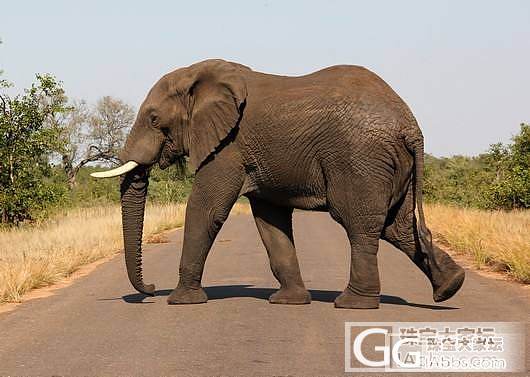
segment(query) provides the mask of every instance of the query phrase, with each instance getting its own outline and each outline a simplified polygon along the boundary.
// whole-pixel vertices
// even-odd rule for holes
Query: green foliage
[[[56,181],[49,160],[50,154],[59,148],[59,137],[60,129],[51,121],[55,115],[66,110],[66,98],[60,83],[51,75],[36,75],[37,81],[30,88],[25,90],[23,94],[11,97],[4,92],[0,93],[0,223],[16,224],[22,221],[35,219],[41,216],[51,204],[58,202],[65,194],[62,185]],[[1,85],[4,90],[7,84],[4,80]]]
[[[85,165],[95,161],[114,161],[123,141],[126,130],[134,120],[134,111],[129,105],[108,96],[99,101],[93,112],[88,113],[84,107],[67,106],[67,99],[60,83],[52,75],[36,75],[36,82],[22,94],[12,97],[4,90],[12,85],[0,76],[0,224],[15,224],[42,219],[57,208],[100,205],[119,202],[119,178],[95,180],[88,174],[102,168]],[[164,203],[185,201],[191,190],[193,177],[180,166],[173,166],[163,171],[155,167],[151,172],[149,200],[153,202]],[[63,165],[53,166],[50,162],[59,155]],[[80,154],[80,148],[89,148],[89,153]],[[93,126],[88,131],[84,130],[85,122]],[[83,132],[89,132],[88,138]]]
[[[521,124],[521,129],[519,134],[513,137],[511,144],[505,145],[501,143],[492,145],[487,152],[476,157],[455,156],[448,158],[437,158],[427,154],[425,162],[425,182],[424,189],[426,200],[465,206],[492,209],[530,208],[530,126],[526,124]]]
[[[193,180],[193,176],[187,171],[182,169],[178,166],[173,165],[164,170],[157,168],[153,168],[150,175],[148,194],[151,201],[159,203],[185,202],[191,191]]]
[[[120,181],[119,177],[104,179],[95,179],[89,176],[90,173],[109,168],[107,167],[96,167],[88,166],[80,169],[77,178],[77,184],[63,197],[62,206],[75,207],[87,207],[112,203],[119,203],[120,199],[120,193],[119,189]],[[185,202],[191,190],[193,180],[193,176],[186,172],[181,171],[175,166],[171,166],[164,170],[154,167],[150,174],[148,194],[148,200],[153,203],[164,203]],[[59,176],[65,187],[67,178],[63,170],[57,169],[56,175]]]
[[[449,158],[437,158],[426,154],[425,167],[425,175],[424,194],[427,200],[451,204],[456,204],[464,206],[481,206],[483,199],[483,189],[487,180],[486,166],[481,158],[473,157],[456,156]]]
[[[68,205],[75,207],[89,207],[97,205],[104,205],[112,203],[118,203],[120,199],[120,190],[119,192],[120,181],[119,177],[104,179],[95,179],[89,176],[90,173],[107,169],[109,167],[82,167],[77,174],[77,185],[70,190],[69,201]]]
[[[521,132],[513,138],[513,143],[507,146],[499,144],[493,145],[490,150],[492,165],[495,165],[495,178],[489,190],[490,197],[492,202],[496,203],[498,207],[505,208],[530,208],[530,125],[526,124],[521,124]]]

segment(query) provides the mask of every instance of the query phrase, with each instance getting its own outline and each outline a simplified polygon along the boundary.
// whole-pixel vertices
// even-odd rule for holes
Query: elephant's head
[[[195,170],[199,169],[216,150],[224,139],[236,128],[241,117],[247,94],[245,81],[242,71],[249,69],[241,65],[220,60],[209,60],[176,70],[162,77],[149,92],[140,109],[120,157],[123,165],[113,170],[91,174],[95,177],[100,178],[122,175],[121,190],[122,217],[126,265],[129,278],[133,286],[140,292],[150,295],[154,294],[154,285],[142,283],[142,253],[141,248],[144,212],[148,181],[148,168],[157,163],[163,169],[174,163],[182,162],[185,156],[189,156],[189,163]]]

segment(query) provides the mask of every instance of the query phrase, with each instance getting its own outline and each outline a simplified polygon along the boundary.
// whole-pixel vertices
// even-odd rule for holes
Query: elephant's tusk
[[[111,170],[99,172],[91,173],[90,176],[97,178],[108,178],[118,176],[126,173],[132,170],[139,165],[139,164],[133,161],[129,161],[123,165]]]

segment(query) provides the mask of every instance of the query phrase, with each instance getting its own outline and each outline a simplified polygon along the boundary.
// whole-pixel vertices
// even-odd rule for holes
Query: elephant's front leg
[[[201,176],[201,174],[197,175],[194,184],[187,206],[186,211],[183,247],[179,271],[180,276],[178,285],[172,292],[167,300],[169,304],[188,304],[203,303],[207,301],[207,296],[201,285],[201,280],[206,259],[212,245],[222,225],[228,216],[233,205],[237,199],[241,185],[238,179],[223,174],[218,170],[217,174]]]
[[[281,286],[279,290],[270,296],[269,300],[271,303],[286,304],[306,304],[310,303],[311,299],[310,293],[305,288],[301,275],[294,245],[292,230],[292,208],[281,207],[256,199],[250,199],[252,210],[258,230],[268,254],[270,261],[271,270]]]

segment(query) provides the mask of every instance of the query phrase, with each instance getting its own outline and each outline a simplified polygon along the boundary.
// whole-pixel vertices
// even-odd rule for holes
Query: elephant
[[[257,228],[269,257],[271,270],[281,287],[268,298],[272,304],[305,304],[312,301],[302,279],[293,239],[292,214],[294,209],[326,212],[345,229],[351,248],[351,261],[349,281],[344,290],[335,300],[335,308],[378,309],[380,301],[380,284],[377,257],[379,239],[385,240],[406,254],[431,282],[434,302],[446,301],[462,287],[465,272],[447,253],[433,245],[432,236],[426,225],[422,202],[424,158],[424,139],[417,122],[410,109],[385,81],[365,67],[350,65],[333,66],[302,76],[293,77],[262,73],[240,64],[218,59],[211,59],[172,71],[159,79],[148,93],[139,110],[120,156],[123,165],[115,169],[92,174],[97,177],[121,176],[121,203],[126,267],[132,287],[146,295],[155,295],[155,285],[144,283],[142,276],[142,231],[149,172],[156,162],[163,169],[186,160],[196,177],[187,204],[178,284],[168,297],[168,304],[187,304],[204,303],[208,299],[201,283],[206,258],[219,231],[239,197],[248,197]]]

